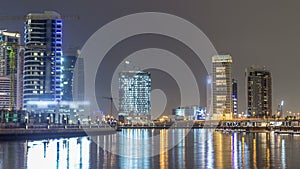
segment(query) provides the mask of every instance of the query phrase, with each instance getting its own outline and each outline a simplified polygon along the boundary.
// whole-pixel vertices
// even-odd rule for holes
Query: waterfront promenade
[[[233,120],[225,120],[191,121],[183,121],[175,122],[161,123],[157,123],[154,125],[122,125],[118,128],[125,129],[183,129],[187,128],[194,129],[214,129],[220,131],[232,131],[255,132],[269,132],[274,131],[278,133],[287,133],[300,134],[300,120],[288,120],[280,119],[276,120],[252,119],[237,119]]]

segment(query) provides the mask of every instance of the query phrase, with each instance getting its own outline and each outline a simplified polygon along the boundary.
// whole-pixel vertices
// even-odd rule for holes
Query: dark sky
[[[85,1],[81,0],[64,1],[58,0],[45,1],[27,0],[14,0],[6,1],[2,0],[2,7],[0,12],[0,16],[23,16],[31,12],[41,12],[45,10],[54,10],[58,12],[63,16],[79,16],[80,20],[64,20],[64,47],[81,47],[90,36],[102,26],[112,20],[131,13],[150,11],[170,13],[183,18],[191,22],[200,28],[209,38],[219,53],[230,53],[234,61],[233,67],[234,75],[238,81],[240,104],[239,102],[240,111],[245,111],[244,94],[244,74],[245,68],[254,65],[264,65],[272,72],[273,78],[273,110],[276,111],[276,106],[282,98],[285,102],[284,111],[300,112],[300,106],[298,97],[300,96],[300,83],[298,65],[300,62],[300,24],[299,18],[300,14],[300,1],[292,0],[288,1],[276,0],[253,0],[249,1],[231,0],[222,1],[216,0],[195,0],[191,1],[161,0],[142,1],[140,0],[123,0],[119,1],[111,0],[107,1],[97,0],[89,0]],[[0,28],[12,31],[16,30],[23,32],[23,20],[0,20]]]

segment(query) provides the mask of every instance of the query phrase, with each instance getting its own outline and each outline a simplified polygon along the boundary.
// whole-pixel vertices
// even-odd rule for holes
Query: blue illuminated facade
[[[57,102],[61,101],[62,97],[62,54],[63,56],[62,47],[62,20],[60,14],[52,11],[46,11],[43,13],[32,13],[28,14],[26,18],[25,29],[25,38],[24,36],[25,44],[24,69],[24,106],[27,107],[31,101],[53,101]]]
[[[232,79],[232,100],[233,104],[232,102],[233,108],[233,113],[234,117],[237,117],[238,115],[238,98],[237,85],[237,81],[234,79]]]

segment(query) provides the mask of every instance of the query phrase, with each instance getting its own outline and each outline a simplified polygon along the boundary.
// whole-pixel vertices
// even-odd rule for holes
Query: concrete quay
[[[59,126],[61,127],[48,125],[47,126],[43,125],[43,127],[40,125],[28,127],[23,128],[0,128],[0,140],[9,140],[30,139],[43,139],[58,138],[79,137],[90,135],[99,135],[112,134],[116,133],[116,129],[112,127],[107,126],[107,127],[84,126]]]
[[[269,120],[253,119],[251,120],[238,120],[224,121],[220,121],[219,124],[216,129],[217,131],[228,132],[245,132],[252,133],[256,132],[260,133],[267,132],[273,132],[277,134],[300,134],[300,121],[298,120]]]

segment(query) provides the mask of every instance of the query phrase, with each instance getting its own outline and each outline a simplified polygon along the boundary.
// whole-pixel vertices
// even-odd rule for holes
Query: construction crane
[[[25,16],[0,16],[0,21],[3,20],[3,21],[7,21],[11,20],[13,21],[24,20],[22,21],[26,20],[27,17]],[[75,15],[71,16],[61,16],[61,19],[66,20],[80,20],[80,17]]]
[[[113,107],[113,100],[117,98],[109,97],[102,97],[100,98],[106,99],[110,101],[110,112],[112,116],[113,114],[113,109],[112,111]]]
[[[14,99],[15,93],[15,73],[16,67],[15,58],[15,54],[14,49],[10,46],[8,46],[7,49],[11,51],[9,53],[10,65],[9,63],[10,67],[10,109],[13,110],[15,106],[15,97]]]

